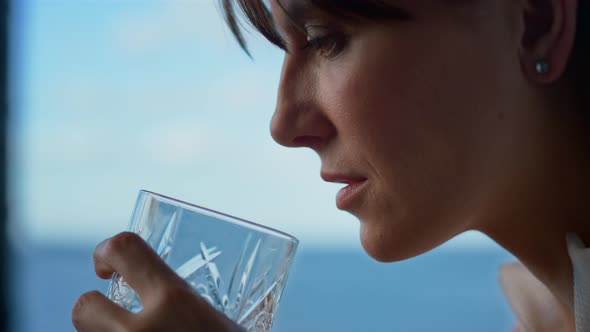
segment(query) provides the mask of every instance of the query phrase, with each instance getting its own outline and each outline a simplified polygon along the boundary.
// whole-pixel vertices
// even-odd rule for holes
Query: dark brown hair
[[[241,47],[249,54],[247,46],[240,27],[240,21],[236,11],[243,13],[247,20],[246,23],[253,27],[272,43],[281,48],[285,49],[284,41],[276,29],[269,10],[262,0],[220,0],[222,6],[225,19]],[[325,12],[335,16],[354,18],[361,18],[371,20],[384,20],[399,17],[399,10],[387,4],[382,0],[306,0],[312,5]]]
[[[253,27],[272,43],[284,49],[284,42],[276,28],[269,10],[262,0],[220,0],[226,21],[241,47],[249,54],[246,42],[241,31],[239,16],[236,11],[240,11],[247,18],[246,23]],[[565,76],[573,84],[581,108],[590,107],[590,100],[586,95],[590,90],[586,79],[590,74],[590,24],[584,20],[590,16],[590,3],[586,0],[578,0],[578,13],[576,37],[574,47]],[[381,0],[306,0],[312,5],[332,15],[347,17],[354,17],[372,20],[385,20],[399,16],[399,12]]]
[[[590,111],[586,111],[585,108],[590,107],[590,99],[588,95],[590,90],[588,78],[590,74],[590,64],[588,63],[590,59],[590,25],[586,21],[590,16],[590,3],[586,0],[578,0],[578,9],[577,28],[574,48],[566,72],[566,78],[572,82],[575,89],[579,105],[585,116],[590,117]]]

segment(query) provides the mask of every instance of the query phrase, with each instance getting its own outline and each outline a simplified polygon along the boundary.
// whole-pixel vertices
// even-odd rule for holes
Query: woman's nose
[[[276,142],[287,147],[308,147],[316,149],[325,144],[336,132],[335,128],[322,107],[322,103],[317,99],[319,94],[316,85],[312,79],[313,75],[310,75],[296,63],[290,59],[290,55],[287,54],[284,61],[279,88],[276,109],[271,121],[271,135]]]

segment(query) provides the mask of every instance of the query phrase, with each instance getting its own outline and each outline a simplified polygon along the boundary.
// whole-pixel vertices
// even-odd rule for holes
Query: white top
[[[590,332],[590,249],[586,247],[579,237],[574,234],[568,234],[567,242],[569,255],[572,261],[574,276],[574,299],[576,322],[576,332]]]
[[[499,281],[512,308],[519,321],[519,332],[569,332],[575,329],[570,322],[562,311],[561,307],[551,292],[539,281],[519,262],[516,262],[500,266]],[[574,300],[576,332],[590,332],[590,251],[576,234],[567,234],[567,241],[568,251],[572,262],[574,275]]]

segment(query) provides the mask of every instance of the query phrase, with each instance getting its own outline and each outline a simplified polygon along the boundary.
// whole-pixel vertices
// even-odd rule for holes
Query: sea
[[[508,253],[498,248],[439,248],[429,253],[403,262],[391,263],[379,263],[370,258],[360,249],[301,248],[297,255],[274,323],[273,332],[369,332],[373,331],[412,332],[510,332],[515,323],[515,318],[505,300],[497,280],[498,266],[514,259]],[[95,277],[92,260],[92,247],[39,245],[13,251],[12,255],[11,310],[13,317],[13,332],[74,332],[70,316],[72,306],[79,295],[90,290],[106,290],[108,283]]]

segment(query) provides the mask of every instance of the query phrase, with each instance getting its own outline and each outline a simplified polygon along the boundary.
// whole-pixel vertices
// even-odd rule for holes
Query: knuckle
[[[100,292],[96,291],[92,291],[81,295],[76,301],[73,306],[72,311],[72,321],[73,325],[77,328],[81,325],[83,318],[83,314],[86,309],[93,300],[98,296],[99,296]]]
[[[108,241],[105,246],[105,254],[114,254],[126,251],[135,248],[141,244],[143,240],[136,234],[131,232],[124,232],[115,236]]]

